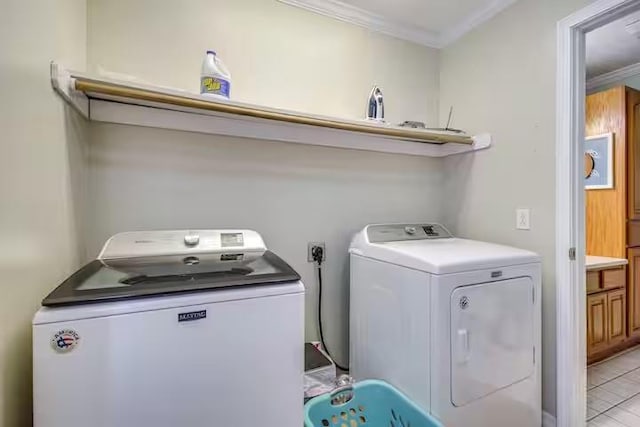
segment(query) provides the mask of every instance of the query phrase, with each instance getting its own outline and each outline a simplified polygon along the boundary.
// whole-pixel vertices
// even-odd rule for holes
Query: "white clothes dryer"
[[[397,387],[448,427],[539,427],[541,423],[541,258],[533,252],[490,243],[455,238],[440,224],[368,225],[354,237],[350,249],[350,370],[356,380],[371,378],[384,380]]]

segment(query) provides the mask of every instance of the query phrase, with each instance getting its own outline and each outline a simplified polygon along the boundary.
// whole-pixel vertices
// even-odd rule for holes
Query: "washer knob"
[[[189,234],[185,235],[184,240],[185,245],[190,247],[195,246],[199,244],[199,240],[200,238],[198,234]]]
[[[416,228],[414,227],[405,227],[405,232],[410,235],[415,235],[416,231]]]

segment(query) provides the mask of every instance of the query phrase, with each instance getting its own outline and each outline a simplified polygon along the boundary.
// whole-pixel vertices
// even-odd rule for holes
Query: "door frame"
[[[556,129],[556,347],[557,396],[556,423],[558,427],[584,426],[586,417],[586,310],[585,253],[586,238],[585,223],[585,201],[583,176],[584,166],[583,152],[581,148],[584,139],[586,86],[585,77],[585,33],[624,16],[640,7],[640,0],[598,0],[557,23]]]

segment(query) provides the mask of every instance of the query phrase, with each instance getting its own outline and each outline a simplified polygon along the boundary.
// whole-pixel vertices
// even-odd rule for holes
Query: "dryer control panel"
[[[367,236],[370,243],[379,243],[410,240],[420,240],[450,238],[454,236],[450,233],[446,228],[440,224],[434,223],[426,224],[408,224],[372,225],[367,227]]]

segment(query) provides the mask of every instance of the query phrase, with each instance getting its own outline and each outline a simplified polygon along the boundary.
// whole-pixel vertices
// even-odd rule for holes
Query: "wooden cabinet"
[[[627,152],[626,107],[626,96],[627,88],[621,86],[587,96],[585,107],[585,136],[592,136],[613,133],[613,188],[607,189],[586,191],[585,198],[586,230],[586,254],[595,255],[622,258],[626,256],[627,187],[628,180],[627,171],[628,156]]]
[[[623,265],[618,267],[608,268],[587,272],[587,350],[588,364],[609,356],[620,349],[628,340],[628,309],[627,302],[626,269]],[[640,275],[640,247],[638,253],[638,271]],[[640,323],[638,323],[638,333],[640,333]],[[638,308],[640,315],[640,304]]]
[[[588,355],[592,355],[604,350],[608,347],[607,314],[607,300],[606,293],[599,293],[601,294],[589,295],[587,298],[587,351]]]
[[[604,290],[616,289],[624,287],[626,283],[626,271],[624,266],[614,268],[601,270],[601,288]]]
[[[622,258],[626,257],[626,248],[640,244],[640,229],[637,225],[631,226],[630,221],[640,220],[640,92],[628,87],[620,86],[587,96],[585,107],[585,136],[592,136],[613,133],[613,188],[585,192],[586,231],[586,254]]]
[[[627,307],[628,317],[628,336],[633,340],[640,340],[640,92],[627,88],[626,95],[627,171],[627,205],[628,209],[627,232],[627,258],[629,262],[628,273]]]
[[[606,293],[607,305],[607,330],[608,346],[615,346],[626,340],[626,288]]]
[[[630,337],[640,337],[640,247],[637,247],[628,249],[628,257],[629,263],[628,268],[629,272],[628,299],[628,331]]]
[[[586,276],[586,283],[587,293],[590,294],[601,290],[601,278],[600,271],[587,271]]]
[[[640,220],[640,92],[627,88],[626,93],[626,115],[627,149],[627,180],[628,192],[627,196],[628,216],[629,220]]]

